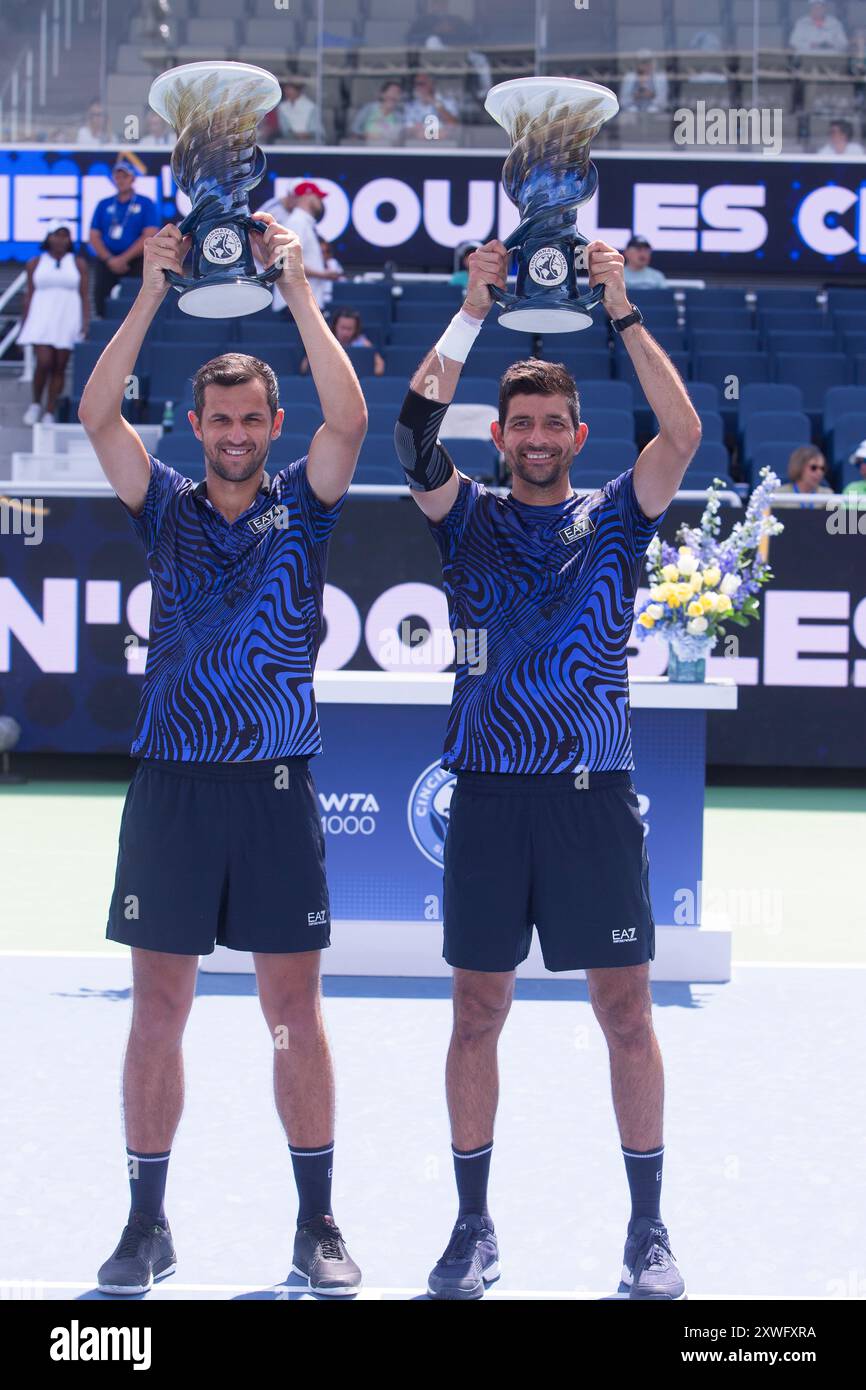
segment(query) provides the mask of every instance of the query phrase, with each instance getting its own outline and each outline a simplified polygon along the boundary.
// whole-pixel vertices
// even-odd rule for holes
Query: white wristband
[[[435,345],[435,350],[440,357],[445,356],[457,362],[464,363],[483,325],[483,320],[476,319],[469,315],[461,308],[453,318],[440,338]]]

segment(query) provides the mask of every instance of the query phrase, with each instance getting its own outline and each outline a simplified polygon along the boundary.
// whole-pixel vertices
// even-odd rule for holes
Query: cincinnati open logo
[[[214,264],[223,265],[233,264],[242,254],[242,243],[236,232],[231,227],[218,227],[211,230],[204,239],[202,246],[202,253],[205,258]]]
[[[408,803],[408,823],[411,836],[417,848],[425,858],[438,867],[442,867],[444,856],[444,846],[449,823],[451,798],[456,784],[456,775],[434,762],[420,774],[411,791]]]
[[[531,279],[541,286],[554,287],[560,284],[567,278],[567,263],[565,257],[559,249],[554,247],[543,247],[535,252],[529,261],[528,272]]]

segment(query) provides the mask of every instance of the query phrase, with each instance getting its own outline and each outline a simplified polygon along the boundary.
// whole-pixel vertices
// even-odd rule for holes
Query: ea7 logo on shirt
[[[256,534],[262,534],[275,525],[279,528],[284,528],[287,523],[288,511],[286,507],[280,504],[276,504],[267,511],[252,519],[247,522],[248,527]]]
[[[621,929],[614,929],[611,934],[613,943],[618,944],[628,942],[636,942],[636,927]]]
[[[558,532],[559,538],[566,544],[572,544],[594,530],[594,523],[589,515],[584,515],[575,519],[569,526]]]

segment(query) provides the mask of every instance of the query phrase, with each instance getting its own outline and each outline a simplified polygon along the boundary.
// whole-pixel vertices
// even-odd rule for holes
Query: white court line
[[[327,1301],[316,1298],[300,1285],[275,1285],[187,1284],[174,1283],[170,1278],[155,1285],[155,1293],[171,1292],[188,1294],[221,1293],[229,1297],[237,1294],[286,1292],[297,1298],[307,1298],[313,1301]],[[495,1287],[486,1291],[483,1301],[530,1300],[550,1300],[595,1301],[618,1298],[625,1301],[628,1295],[617,1295],[609,1291],[533,1290],[514,1290]],[[0,1282],[0,1299],[8,1291],[15,1291],[22,1301],[27,1301],[23,1296],[26,1291],[52,1290],[84,1293],[95,1291],[94,1282],[8,1280]],[[809,1301],[840,1301],[830,1296],[762,1294],[694,1294],[689,1292],[689,1301]],[[355,1297],[329,1301],[411,1300],[424,1295],[424,1288],[363,1287]],[[122,1295],[108,1301],[126,1302]],[[128,1301],[142,1301],[138,1296]],[[14,1301],[7,1295],[4,1301]],[[156,1301],[166,1301],[158,1297]]]

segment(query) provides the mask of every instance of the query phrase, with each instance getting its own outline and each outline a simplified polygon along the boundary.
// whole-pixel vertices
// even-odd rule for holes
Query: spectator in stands
[[[848,120],[840,119],[835,119],[830,122],[828,130],[828,139],[824,146],[817,152],[818,156],[826,158],[849,157],[862,157],[864,153],[863,145],[852,139],[853,133],[853,126]]]
[[[789,482],[781,487],[780,492],[806,495],[819,494],[832,494],[833,489],[822,480],[826,477],[826,460],[821,450],[814,445],[803,445],[795,449],[789,458],[788,469]]]
[[[625,260],[624,275],[626,288],[660,288],[667,286],[667,280],[663,273],[650,266],[652,247],[644,236],[636,235],[630,238],[623,254]]]
[[[338,259],[333,256],[330,243],[320,238],[320,242],[325,269],[342,277],[344,273],[344,268]],[[323,314],[330,305],[333,298],[333,284],[332,280],[325,280],[322,286],[323,295],[320,307],[321,307]]]
[[[835,52],[842,53],[848,50],[848,41],[846,33],[839,19],[829,12],[829,8],[825,0],[811,0],[807,13],[798,19],[790,36],[790,46],[797,53]]]
[[[147,108],[142,125],[143,134],[141,138],[143,143],[169,146],[173,147],[176,142],[176,135],[172,127],[152,108]]]
[[[301,242],[304,270],[320,309],[325,301],[325,283],[340,278],[341,272],[326,270],[320,239],[315,229],[324,214],[324,199],[328,194],[312,181],[301,180],[290,193],[264,203],[257,211],[271,213],[281,225],[296,232]],[[281,296],[274,290],[273,309],[279,313],[285,307]]]
[[[655,113],[667,111],[668,102],[668,80],[666,74],[655,70],[655,58],[649,50],[643,50],[637,54],[634,70],[627,72],[623,80],[620,95],[620,110],[625,113]]]
[[[859,472],[859,478],[846,485],[843,491],[845,495],[861,495],[866,497],[866,439],[864,439],[850,457],[849,462],[858,466]],[[858,506],[866,505],[866,503],[858,503]]]
[[[23,424],[53,423],[56,402],[62,390],[70,351],[87,334],[89,322],[88,270],[85,256],[73,243],[69,227],[58,220],[51,225],[41,244],[39,254],[27,262],[27,279],[22,326],[17,339],[19,346],[30,344],[35,347],[36,366],[32,384],[32,402],[23,416]],[[48,390],[43,414],[42,397]]]
[[[402,143],[405,125],[404,95],[401,83],[395,80],[389,80],[382,83],[378,98],[361,106],[351,121],[350,133],[370,143],[392,145]]]
[[[465,46],[475,42],[477,38],[476,32],[466,20],[450,12],[449,5],[450,0],[427,0],[425,8],[409,29],[407,36],[407,45],[436,48]]]
[[[283,99],[278,106],[264,117],[259,127],[264,139],[271,142],[282,141],[291,143],[312,141],[317,138],[319,123],[316,105],[304,91],[306,76],[293,74],[282,83]]]
[[[158,226],[156,207],[152,200],[134,191],[134,183],[137,174],[146,172],[146,166],[132,151],[122,151],[117,158],[112,175],[117,191],[115,195],[99,200],[93,214],[90,231],[90,245],[96,261],[94,277],[94,302],[97,316],[103,318],[108,293],[122,277],[129,275],[140,277],[142,272],[144,241],[156,233]]]
[[[81,146],[93,146],[110,145],[116,143],[115,138],[110,130],[106,113],[100,100],[95,98],[90,104],[87,111],[85,122],[79,127],[76,137],[76,143]]]
[[[363,347],[375,348],[374,342],[363,332],[361,314],[355,309],[340,306],[334,310],[329,320],[332,331],[344,349]],[[374,349],[374,375],[383,376],[385,371],[385,360],[378,351]],[[299,370],[303,374],[307,374],[309,370],[308,358],[304,356],[301,361]]]
[[[417,72],[414,77],[412,98],[406,104],[404,115],[404,127],[408,139],[426,142],[452,137],[457,133],[459,109],[455,99],[436,90],[432,76],[425,72]]]

